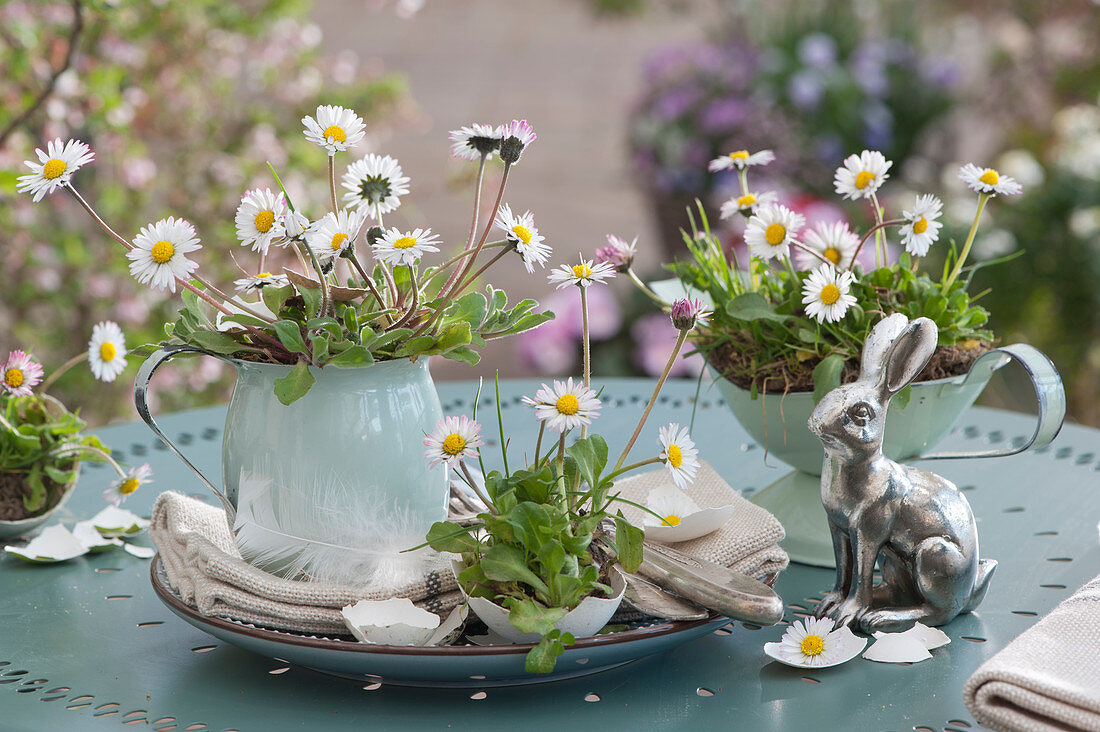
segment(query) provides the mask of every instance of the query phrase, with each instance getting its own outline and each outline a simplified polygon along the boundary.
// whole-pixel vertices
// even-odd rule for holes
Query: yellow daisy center
[[[564,394],[557,399],[556,408],[559,413],[569,416],[575,415],[579,410],[579,399],[573,394]]]
[[[588,265],[581,264],[572,266],[572,271],[575,277],[579,279],[589,277],[593,274],[591,269]]]
[[[331,243],[332,250],[339,250],[341,247],[343,242],[349,238],[347,234],[342,232],[339,232],[333,236]]]
[[[265,273],[260,273],[255,276],[256,279],[264,279],[269,278],[273,275],[269,272],[263,272]]]
[[[530,244],[533,234],[529,229],[521,225],[512,226],[512,231],[525,245]]]
[[[59,159],[50,159],[43,165],[42,174],[44,178],[52,180],[61,176],[67,168],[67,164],[63,161]]]
[[[729,154],[729,158],[732,160],[746,160],[749,156],[748,150],[739,150]]]
[[[751,194],[747,194],[738,198],[737,201],[738,206],[742,208],[756,204],[756,199],[755,195]]]
[[[827,247],[823,253],[823,256],[835,265],[838,265],[841,260],[841,253],[836,247]]]
[[[118,488],[119,493],[125,495],[129,495],[135,492],[140,487],[140,482],[137,478],[131,477],[124,481]]]
[[[683,457],[681,449],[677,444],[672,444],[667,447],[668,463],[674,468],[679,468],[683,461]]]
[[[986,169],[984,173],[980,176],[979,181],[987,185],[994,186],[999,183],[999,175],[997,171],[993,169]]]
[[[105,362],[109,362],[114,360],[117,354],[117,350],[114,344],[108,341],[103,343],[100,347],[100,357]]]
[[[807,656],[816,656],[821,654],[824,650],[825,645],[822,637],[815,634],[809,634],[801,640],[800,648],[803,654]]]
[[[396,240],[393,245],[395,249],[407,249],[415,246],[418,240],[414,237],[409,236],[405,236]]]
[[[442,448],[445,453],[452,456],[459,454],[465,448],[467,441],[460,435],[456,433],[452,433],[443,440]]]
[[[769,245],[778,246],[783,243],[787,235],[787,229],[783,224],[777,223],[773,223],[766,228],[765,233],[765,239]]]
[[[839,288],[834,284],[826,284],[821,290],[820,295],[821,302],[826,305],[831,305],[837,302],[840,298],[841,294]]]
[[[920,219],[913,223],[912,229],[913,233],[918,234],[924,234],[928,227],[928,222],[926,218],[922,216]]]
[[[175,247],[171,242],[164,240],[160,240],[154,244],[150,251],[151,257],[156,264],[163,265],[171,260],[175,253]]]
[[[254,221],[255,226],[258,231],[262,233],[265,233],[270,230],[274,223],[275,217],[274,212],[270,210],[263,210],[256,214]]]
[[[342,143],[346,141],[346,135],[344,130],[339,126],[333,125],[325,129],[323,135],[326,140],[330,138],[337,142]]]
[[[674,514],[666,516],[663,520],[666,525],[674,527],[680,525],[681,521],[681,518]]]
[[[12,368],[5,371],[4,380],[9,387],[16,388],[20,387],[24,381],[24,376],[23,371],[17,368]]]
[[[867,171],[863,171],[858,173],[855,180],[855,185],[857,189],[862,190],[866,188],[875,181],[875,175],[872,173]]]

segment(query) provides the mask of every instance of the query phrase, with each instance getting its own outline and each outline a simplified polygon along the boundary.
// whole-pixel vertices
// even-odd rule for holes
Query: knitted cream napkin
[[[980,724],[998,730],[1100,730],[1100,615],[1100,576],[1079,590],[981,666],[969,679],[964,688],[964,702]]]
[[[158,549],[170,585],[184,602],[205,615],[226,618],[272,628],[310,634],[348,634],[340,609],[363,599],[378,600],[405,596],[419,606],[438,614],[444,614],[463,601],[447,560],[440,558],[428,573],[414,582],[398,587],[359,587],[323,582],[286,580],[260,570],[243,560],[230,534],[224,510],[174,492],[164,492],[155,503],[149,534]]]
[[[670,545],[684,553],[724,566],[751,577],[762,579],[785,568],[789,562],[788,554],[777,545],[785,536],[784,529],[778,520],[765,509],[746,500],[718,475],[708,463],[702,461],[695,481],[684,491],[702,508],[719,507],[732,504],[736,507],[730,519],[717,531],[699,538]],[[629,500],[645,506],[650,490],[673,483],[671,477],[665,467],[617,482],[612,490]],[[625,517],[637,526],[642,526],[643,511],[624,503],[618,503]]]

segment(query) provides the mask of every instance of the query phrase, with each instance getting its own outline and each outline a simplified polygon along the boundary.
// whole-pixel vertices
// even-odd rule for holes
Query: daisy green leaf
[[[278,320],[271,325],[283,346],[293,353],[307,353],[307,349],[301,333],[301,326],[296,322],[289,320]]]
[[[300,359],[286,376],[275,380],[274,385],[275,395],[283,405],[289,405],[304,396],[312,387],[315,382],[315,378],[308,367],[306,360]]]
[[[815,405],[828,392],[840,385],[841,377],[845,361],[843,357],[837,354],[831,354],[822,360],[813,370],[814,391],[813,398]]]
[[[264,303],[272,313],[279,314],[288,299],[295,294],[294,286],[289,285],[278,287],[266,287],[261,290],[261,296]]]
[[[567,612],[565,608],[548,608],[529,598],[520,599],[516,598],[510,598],[505,603],[509,610],[509,620],[516,629],[525,633],[534,633],[545,636],[552,635],[555,630],[554,626]]]
[[[518,547],[505,544],[497,544],[489,549],[481,558],[480,565],[488,578],[492,580],[504,582],[516,581],[525,583],[539,592],[548,593],[548,587],[528,566],[524,552]]]
[[[369,349],[360,345],[354,345],[331,358],[328,363],[333,366],[340,368],[371,365],[374,360],[372,355]]]

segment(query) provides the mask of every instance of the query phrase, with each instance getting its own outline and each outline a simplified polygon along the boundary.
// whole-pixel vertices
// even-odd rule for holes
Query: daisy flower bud
[[[512,122],[504,125],[500,128],[500,158],[507,164],[514,164],[518,162],[522,154],[526,149],[537,137],[531,125],[525,120],[513,120]]]
[[[673,325],[680,331],[689,330],[696,326],[705,324],[710,313],[704,309],[704,304],[699,300],[686,297],[674,302],[671,307],[670,314]]]
[[[637,236],[628,244],[624,239],[609,233],[606,237],[607,245],[597,249],[594,260],[598,263],[605,263],[611,266],[621,273],[625,273],[631,266],[636,255],[636,248]]]

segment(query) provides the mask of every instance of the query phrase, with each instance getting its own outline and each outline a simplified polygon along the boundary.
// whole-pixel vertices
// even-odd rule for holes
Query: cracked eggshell
[[[353,605],[344,607],[341,612],[346,626],[359,641],[374,644],[403,646],[426,646],[441,625],[439,616],[416,606],[408,598],[393,598],[381,601],[361,600]]]
[[[89,552],[93,553],[97,553],[108,550],[116,546],[122,546],[123,542],[119,539],[107,537],[103,536],[95,527],[91,520],[77,522],[74,526],[72,533],[75,537],[83,543]]]
[[[148,527],[150,522],[131,512],[116,506],[110,505],[103,509],[91,519],[92,524],[99,533],[107,537],[116,537],[139,533]]]
[[[783,664],[797,668],[814,669],[826,668],[842,664],[856,657],[866,647],[867,639],[857,636],[846,625],[830,632],[826,640],[836,644],[836,650],[831,652],[832,658],[829,662],[813,664],[802,661],[783,653],[783,642],[772,642],[764,644],[764,651],[766,655]]]
[[[914,638],[922,643],[928,651],[941,647],[950,643],[951,639],[940,629],[926,626],[920,623],[916,623],[913,627],[906,631],[896,634],[891,634],[880,631],[874,633],[874,638],[879,639],[892,635],[902,636]]]
[[[145,559],[151,559],[157,552],[152,548],[151,548],[125,542],[121,544],[126,552],[138,558]]]
[[[706,535],[721,528],[732,515],[735,509],[733,505],[701,509],[691,497],[673,485],[664,485],[654,489],[649,493],[646,503],[647,507],[663,516],[674,514],[680,519],[680,523],[673,527],[648,514],[643,515],[642,522],[646,539],[663,543],[674,543],[692,540]]]
[[[876,640],[874,644],[863,654],[863,658],[873,661],[889,663],[915,663],[932,658],[931,653],[919,639],[906,633],[896,633],[894,634],[884,634]]]
[[[86,554],[88,550],[84,543],[60,524],[45,528],[41,534],[24,547],[6,546],[5,551],[24,560],[37,563],[52,563],[65,561]]]

